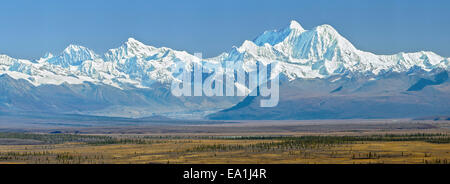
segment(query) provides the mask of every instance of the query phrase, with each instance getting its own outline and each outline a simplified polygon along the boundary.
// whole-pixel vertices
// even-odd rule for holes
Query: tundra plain
[[[191,164],[334,164],[448,164],[450,157],[450,121],[442,120],[435,121],[429,120],[401,120],[331,120],[309,121],[261,121],[223,122],[192,124],[154,124],[150,123],[130,126],[82,126],[52,125],[27,128],[22,127],[0,126],[0,164]]]

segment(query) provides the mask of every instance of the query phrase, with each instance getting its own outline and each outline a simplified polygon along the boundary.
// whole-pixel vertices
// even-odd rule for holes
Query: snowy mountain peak
[[[290,22],[289,28],[292,29],[304,31],[304,29],[297,21],[293,20]]]
[[[146,45],[139,41],[135,39],[130,37],[123,45],[118,48],[114,49],[110,49],[105,55],[106,60],[111,61],[118,60],[135,57],[146,57],[150,56],[152,52],[156,49],[155,47]]]
[[[58,65],[66,68],[70,66],[79,65],[84,61],[89,60],[93,60],[99,57],[98,56],[94,51],[93,51],[85,47],[77,45],[70,44],[69,46],[65,48],[63,52],[59,55],[55,57],[50,58],[46,61],[51,64]]]
[[[73,59],[77,59],[84,60],[93,59],[97,57],[97,54],[92,50],[83,46],[70,44],[69,46],[64,49],[63,53],[60,54],[60,56],[69,57]],[[73,58],[74,57],[76,58]]]
[[[64,50],[64,52],[68,53],[77,52],[84,50],[88,50],[87,48],[79,45],[77,45],[71,44],[67,46]]]
[[[288,48],[291,50],[287,52],[289,52],[294,58],[319,60],[324,59],[332,60],[345,54],[350,54],[357,50],[349,41],[338,33],[332,26],[326,24],[319,26],[315,27],[313,30],[307,31],[299,35],[289,37],[286,41],[286,43],[282,43],[278,48]]]
[[[336,30],[331,25],[327,24],[323,24],[323,25],[318,26],[313,29],[319,32],[325,32],[333,34],[338,34]]]
[[[345,46],[348,46],[352,48],[353,49],[355,49],[353,45],[345,38],[335,29],[330,25],[326,24],[322,25],[321,25],[314,28],[313,33],[314,31],[316,35],[322,37],[319,39],[328,39],[332,41],[341,42],[343,43],[341,44],[348,44]]]
[[[280,30],[266,31],[264,33],[253,40],[254,43],[259,46],[262,46],[267,43],[271,45],[274,45],[284,41],[286,39],[290,36],[293,37],[297,36],[305,32],[305,30],[297,21],[293,20],[292,20],[289,25],[289,26],[285,28]]]
[[[330,60],[336,59],[344,54],[351,54],[357,50],[348,40],[343,37],[331,26],[326,24],[324,25],[318,26],[311,30],[304,30],[299,23],[295,21],[291,21],[289,26],[282,30],[268,31],[265,32],[254,40],[254,42],[257,46],[262,47],[266,44],[272,45],[274,49],[285,57],[297,59],[305,59],[317,61],[325,59]],[[251,50],[257,50],[256,48]]]
[[[48,52],[46,52],[44,56],[37,60],[35,61],[38,63],[42,63],[46,62],[50,59],[54,57],[54,55],[52,53]]]
[[[146,45],[139,41],[134,38],[130,37],[125,43],[127,46],[132,47],[141,47],[146,46]]]
[[[409,70],[414,67],[418,67],[426,71],[430,71],[438,67],[448,69],[449,64],[448,60],[432,52],[403,53],[395,55],[377,55],[359,50],[349,41],[331,26],[327,24],[318,26],[310,30],[305,30],[295,21],[291,21],[290,26],[281,30],[267,31],[252,41],[245,41],[241,47],[233,49],[225,59],[230,60],[244,60],[253,63],[256,61],[266,63],[274,61],[281,61],[280,66],[288,77],[293,80],[297,78],[325,78],[330,76],[343,74],[348,72],[353,73],[367,73],[377,75],[381,74],[387,71],[400,72],[404,72]]]
[[[257,46],[254,42],[247,40],[245,40],[242,45],[238,48],[236,49],[240,52],[251,51],[257,49],[258,49],[258,44]]]

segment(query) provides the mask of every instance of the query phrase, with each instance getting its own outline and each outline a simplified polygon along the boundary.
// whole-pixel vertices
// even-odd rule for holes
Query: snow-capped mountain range
[[[450,87],[448,77],[450,58],[445,58],[429,51],[423,51],[412,53],[400,53],[392,55],[379,55],[359,50],[329,25],[322,25],[309,30],[304,29],[298,22],[292,20],[286,28],[279,30],[267,31],[251,41],[247,40],[240,46],[216,57],[203,59],[193,54],[164,47],[159,48],[146,45],[131,37],[119,47],[100,55],[83,46],[70,45],[60,53],[54,55],[50,53],[37,60],[14,59],[6,55],[0,55],[0,113],[13,114],[19,112],[33,113],[80,114],[110,116],[143,117],[157,114],[172,117],[190,117],[201,118],[206,116],[212,119],[262,119],[369,118],[401,118],[416,115],[448,115],[450,111]],[[170,94],[171,81],[182,78],[181,71],[171,71],[176,66],[181,66],[185,70],[192,70],[193,63],[202,63],[204,67],[218,68],[226,66],[230,62],[235,62],[234,66],[249,72],[255,70],[256,63],[273,66],[271,76],[281,75],[280,102],[276,109],[271,108],[261,109],[252,97],[176,97]],[[236,83],[237,90],[254,90]]]
[[[86,47],[74,45],[70,45],[61,53],[55,56],[50,53],[36,61],[31,61],[11,58],[5,55],[0,55],[0,73],[5,73],[16,79],[24,79],[36,86],[44,84],[53,84],[58,85],[63,83],[74,84],[80,84],[84,82],[88,82],[105,84],[120,88],[124,86],[131,86],[143,88],[155,82],[166,82],[172,80],[172,75],[168,70],[173,63],[178,62],[187,63],[200,60],[198,58],[183,51],[176,51],[165,47],[159,48],[148,46],[130,37],[123,45],[115,49],[111,49],[106,53],[102,55],[98,55]]]
[[[203,62],[220,63],[227,61],[244,61],[243,69],[248,70],[247,66],[257,61],[266,64],[277,61],[273,74],[283,73],[291,80],[302,78],[325,78],[346,73],[364,73],[375,76],[389,71],[398,72],[405,72],[415,67],[428,71],[438,68],[448,69],[450,64],[450,58],[444,58],[432,52],[424,51],[413,53],[400,53],[393,55],[378,55],[356,49],[348,40],[343,37],[330,25],[322,25],[306,31],[297,21],[291,21],[289,26],[281,30],[267,31],[252,41],[247,40],[239,47],[233,47],[231,51],[214,58],[203,59]],[[130,37],[120,48],[110,49],[107,53],[100,55],[88,48],[76,45],[70,45],[59,54],[53,55],[49,53],[37,60],[33,61],[12,58],[5,55],[0,55],[0,74],[7,74],[16,79],[24,79],[36,86],[44,84],[53,84],[58,85],[63,83],[76,84],[87,82],[106,84],[119,88],[128,87],[146,88],[156,82],[167,83],[178,76],[170,71],[170,67],[175,64],[188,65],[193,62],[200,62],[200,58],[184,51],[178,51],[164,47],[158,48],[146,45]]]

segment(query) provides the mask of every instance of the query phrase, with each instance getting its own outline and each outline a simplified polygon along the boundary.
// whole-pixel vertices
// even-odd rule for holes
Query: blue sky
[[[0,53],[19,58],[32,59],[42,57],[47,51],[58,53],[71,43],[86,46],[98,53],[104,53],[107,49],[119,47],[128,37],[133,37],[149,45],[169,47],[190,52],[203,52],[204,56],[211,57],[230,50],[233,45],[239,46],[245,40],[251,40],[266,30],[271,30],[286,27],[290,20],[297,20],[304,28],[309,29],[322,24],[330,24],[354,44],[357,48],[379,54],[390,54],[407,51],[429,50],[450,58],[450,1],[444,0],[427,1],[405,0],[345,0],[312,1],[278,0],[225,0],[221,1],[203,0],[183,1],[167,0],[163,1],[135,0],[83,0],[71,1],[49,0],[1,0],[0,5]]]

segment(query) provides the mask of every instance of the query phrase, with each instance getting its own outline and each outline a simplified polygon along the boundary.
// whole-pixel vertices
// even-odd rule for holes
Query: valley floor
[[[343,124],[324,123],[312,124],[284,122],[276,126],[268,122],[248,122],[236,124],[212,125],[202,125],[197,129],[192,126],[185,129],[190,131],[168,133],[163,131],[151,132],[129,133],[130,127],[121,127],[128,131],[121,132],[117,129],[110,128],[111,132],[70,133],[68,129],[61,129],[62,132],[53,133],[39,132],[6,132],[0,133],[0,164],[16,163],[23,164],[153,164],[183,164],[188,163],[211,164],[230,164],[234,163],[243,164],[368,164],[448,164],[450,160],[450,130],[448,121],[427,122],[404,122],[405,126],[400,126],[395,123],[366,123],[366,125],[349,123]],[[344,129],[326,129],[340,124]],[[234,132],[225,127],[239,127]],[[175,126],[158,129],[177,129]],[[218,133],[212,130],[223,130]]]

